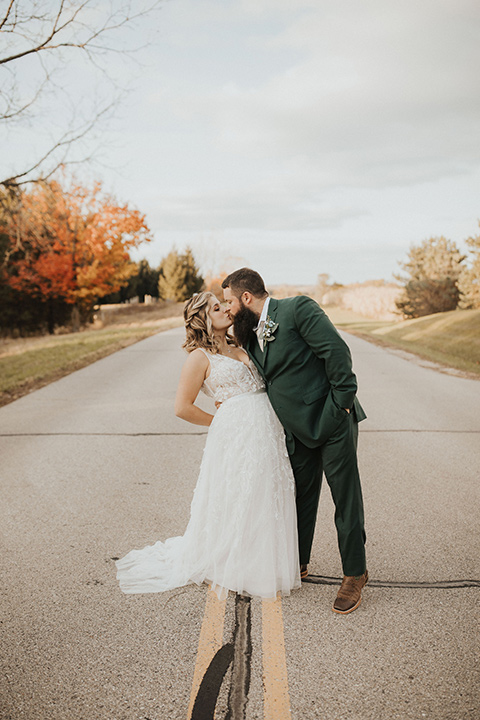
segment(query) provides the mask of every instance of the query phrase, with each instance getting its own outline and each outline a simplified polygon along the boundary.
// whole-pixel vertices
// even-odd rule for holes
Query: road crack
[[[413,589],[450,589],[474,587],[480,587],[480,580],[472,579],[466,579],[462,580],[444,580],[427,582],[419,581],[394,581],[368,580],[368,587],[384,588]],[[342,581],[340,578],[316,575],[308,575],[308,577],[303,579],[302,582],[325,585],[341,585]]]

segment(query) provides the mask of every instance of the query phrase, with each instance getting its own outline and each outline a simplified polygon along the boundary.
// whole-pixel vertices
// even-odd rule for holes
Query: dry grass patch
[[[348,331],[375,342],[401,348],[427,359],[453,368],[480,375],[480,310],[456,310],[406,321],[393,323],[371,322],[351,322],[339,323],[339,326]]]
[[[143,327],[155,324],[168,318],[179,317],[183,314],[184,303],[163,301],[149,305],[133,303],[129,304],[105,305],[99,306],[96,312],[96,324],[100,327],[109,327],[113,325],[118,326],[129,327],[134,325]]]

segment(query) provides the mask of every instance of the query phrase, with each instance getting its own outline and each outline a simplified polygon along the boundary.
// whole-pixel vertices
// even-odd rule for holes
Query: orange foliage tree
[[[88,188],[75,181],[66,187],[55,181],[36,184],[31,190],[18,193],[15,203],[4,204],[0,225],[3,236],[7,241],[3,251],[3,280],[11,289],[22,296],[28,296],[50,309],[47,319],[49,330],[53,332],[52,308],[65,304],[75,309],[74,314],[86,317],[97,300],[104,295],[118,291],[136,271],[136,266],[130,259],[130,250],[151,239],[145,218],[139,211],[118,203],[114,198],[104,193],[99,182]]]

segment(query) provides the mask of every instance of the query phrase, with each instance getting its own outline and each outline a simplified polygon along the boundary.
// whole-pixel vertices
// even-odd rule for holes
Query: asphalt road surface
[[[173,329],[142,341],[0,409],[1,664],[1,720],[153,720],[199,718],[224,718],[279,720],[406,719],[457,720],[478,718],[478,645],[479,569],[480,382],[437,372],[408,357],[348,336],[360,385],[359,397],[370,418],[361,424],[359,453],[366,509],[370,581],[359,609],[346,617],[331,612],[341,570],[333,524],[333,506],[326,484],[323,489],[310,571],[314,577],[290,596],[272,604],[230,596],[223,605],[203,587],[190,586],[162,594],[123,596],[116,583],[114,560],[130,550],[184,532],[205,438],[204,430],[174,418],[173,399],[183,358],[181,329]]]

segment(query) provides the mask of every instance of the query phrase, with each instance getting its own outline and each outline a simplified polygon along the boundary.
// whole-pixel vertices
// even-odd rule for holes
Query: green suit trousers
[[[289,453],[296,483],[296,497],[299,539],[300,564],[308,564],[314,534],[323,473],[330,488],[335,507],[335,522],[344,575],[361,575],[366,571],[364,518],[363,499],[357,461],[358,424],[353,414],[345,412],[345,418],[324,444],[313,448],[306,447],[296,436],[294,440],[295,448]]]

